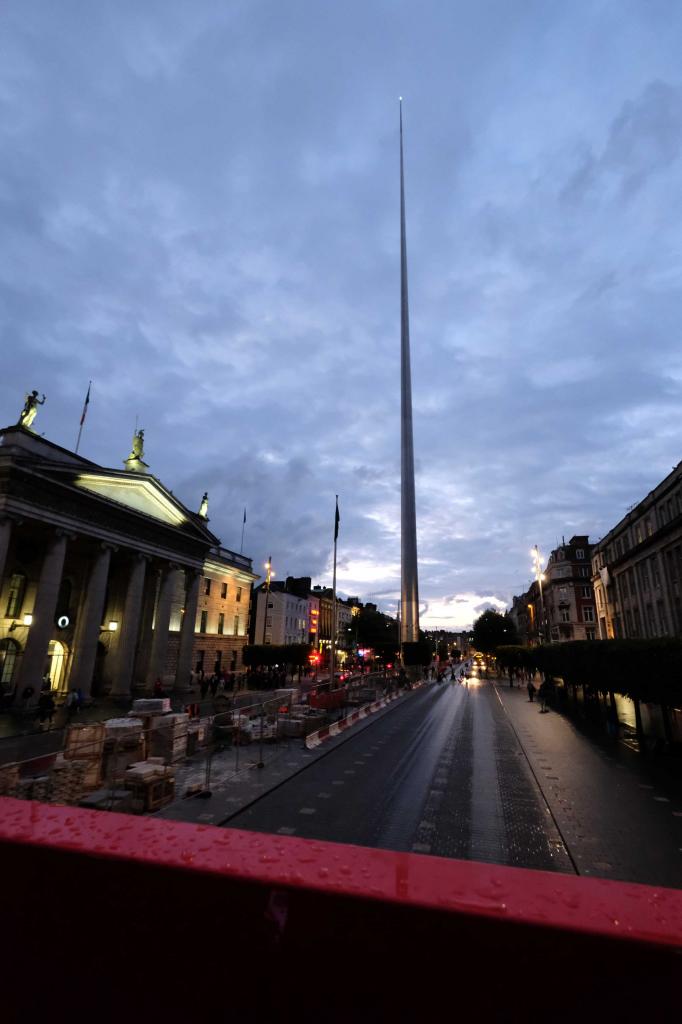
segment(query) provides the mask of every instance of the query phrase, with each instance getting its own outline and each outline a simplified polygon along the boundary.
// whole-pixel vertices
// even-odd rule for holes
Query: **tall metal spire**
[[[415,495],[413,435],[410,352],[405,213],[403,147],[402,96],[400,102],[400,210],[401,232],[401,619],[400,624],[401,642],[416,642],[419,638],[419,609]]]

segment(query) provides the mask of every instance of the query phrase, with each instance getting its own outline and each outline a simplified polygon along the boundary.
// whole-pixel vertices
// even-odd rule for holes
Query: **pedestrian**
[[[39,723],[43,726],[48,716],[49,693],[47,691],[43,691],[40,696],[38,702],[38,713]]]
[[[163,698],[164,694],[163,684],[159,676],[154,682],[153,692],[155,698]]]
[[[75,688],[70,690],[67,696],[66,703],[67,717],[70,722],[78,712],[78,695]]]
[[[209,682],[208,677],[202,675],[200,678],[200,689],[201,699],[205,701],[209,686]]]
[[[529,702],[534,702],[534,697],[536,690],[535,686],[530,679],[527,684],[527,688],[529,697]]]
[[[210,688],[212,697],[215,699],[217,693],[219,678],[217,674],[213,673],[210,679]]]
[[[546,707],[548,696],[548,684],[546,680],[543,680],[539,689],[539,697],[541,704],[541,713],[547,713],[549,709]]]

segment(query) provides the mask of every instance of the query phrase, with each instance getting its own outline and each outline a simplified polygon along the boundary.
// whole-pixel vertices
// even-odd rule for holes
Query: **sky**
[[[682,288],[682,6],[674,0],[418,0],[111,0],[4,0],[0,10],[0,423],[14,423],[30,388],[47,395],[34,427],[55,443],[73,449],[88,381],[94,382],[79,452],[97,463],[122,469],[137,421],[145,431],[145,457],[152,473],[194,510],[208,489],[210,526],[228,548],[239,551],[244,506],[248,510],[244,548],[258,572],[270,554],[277,577],[302,574],[330,584],[335,494],[340,494],[339,589],[394,613],[400,586],[400,394],[398,95],[403,97],[421,620],[423,628],[464,629],[487,607],[502,609],[531,581],[531,545],[544,553],[577,532],[598,540],[670,470],[682,456]]]

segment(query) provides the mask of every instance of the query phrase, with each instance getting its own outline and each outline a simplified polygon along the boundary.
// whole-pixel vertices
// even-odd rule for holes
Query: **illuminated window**
[[[210,595],[211,587],[211,579],[207,578],[205,578],[205,591],[204,591],[206,595]]]
[[[237,602],[241,602],[242,594],[242,589],[241,587],[237,587],[236,594],[236,600]]]
[[[0,641],[0,683],[5,691],[10,690],[13,679],[15,669],[19,650],[19,645],[12,638],[6,638]]]
[[[5,616],[15,618],[20,615],[24,600],[26,585],[26,576],[22,573],[11,575],[9,587],[8,601]]]
[[[218,625],[217,630],[218,634],[224,634],[224,614],[221,612],[218,616]]]
[[[222,600],[227,598],[228,586],[226,582],[222,582],[221,587],[221,596]]]
[[[200,630],[199,628],[200,633],[206,633],[207,629],[207,616],[208,614],[206,610],[201,612],[200,625]]]

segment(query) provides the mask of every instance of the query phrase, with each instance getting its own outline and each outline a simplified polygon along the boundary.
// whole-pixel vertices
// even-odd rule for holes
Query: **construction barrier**
[[[401,693],[394,693],[353,712],[345,718],[339,720],[307,736],[305,744],[308,749],[314,749],[320,746],[324,741],[345,731],[369,715],[385,707],[391,702],[400,697]]]

